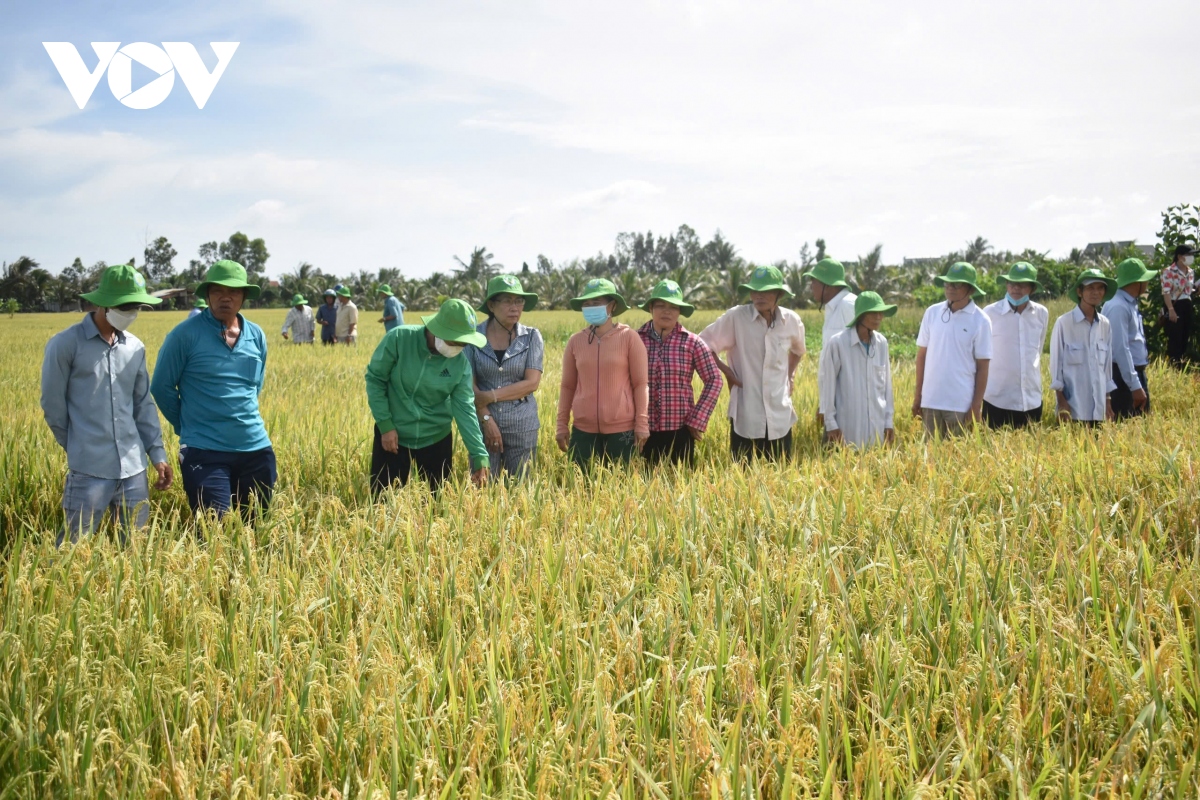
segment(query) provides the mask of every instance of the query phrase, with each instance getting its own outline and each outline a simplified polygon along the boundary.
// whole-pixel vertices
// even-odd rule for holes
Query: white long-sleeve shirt
[[[312,343],[314,338],[315,322],[313,312],[309,305],[298,307],[292,307],[288,312],[282,327],[282,333],[286,333],[291,329],[292,341],[296,343]]]
[[[826,431],[840,430],[845,441],[860,447],[876,445],[883,441],[884,431],[894,427],[894,402],[887,340],[883,335],[873,331],[868,345],[864,346],[855,329],[845,329],[825,343],[821,354],[818,373],[820,401]]]
[[[984,312],[992,322],[992,354],[984,400],[997,408],[1013,411],[1030,411],[1043,405],[1040,359],[1048,328],[1048,311],[1045,306],[1032,301],[1027,302],[1024,310],[1018,314],[1006,298],[985,307]]]
[[[1109,320],[1099,312],[1090,324],[1078,305],[1072,310],[1056,319],[1050,338],[1050,362],[1051,390],[1064,392],[1070,408],[1072,419],[1086,421],[1103,421],[1106,417],[1106,403],[1108,395],[1117,388],[1112,376],[1112,334]]]
[[[854,308],[857,297],[847,289],[843,289],[824,306],[824,312],[822,331],[822,348],[824,348],[832,338],[848,328],[854,322],[855,316]]]

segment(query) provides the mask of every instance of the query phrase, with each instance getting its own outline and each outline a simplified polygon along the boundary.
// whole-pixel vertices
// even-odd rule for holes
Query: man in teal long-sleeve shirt
[[[256,496],[261,511],[268,507],[277,475],[275,455],[259,410],[258,397],[264,382],[267,351],[266,337],[260,327],[239,314],[244,302],[259,295],[260,287],[247,282],[245,269],[236,262],[225,260],[214,263],[197,289],[197,295],[206,299],[210,308],[178,325],[167,336],[159,352],[150,389],[159,409],[179,435],[181,478],[193,514],[212,509],[221,518],[234,501],[243,515],[253,507],[252,495]]]
[[[436,315],[421,318],[424,325],[404,325],[387,332],[374,352],[365,375],[369,405],[375,422],[371,472],[371,489],[376,496],[394,482],[407,483],[413,462],[435,492],[450,474],[453,452],[451,420],[456,424],[470,455],[472,481],[479,486],[487,481],[489,461],[476,414],[470,361],[461,355],[465,344],[484,345],[487,339],[477,332],[474,311],[462,300],[447,300]]]

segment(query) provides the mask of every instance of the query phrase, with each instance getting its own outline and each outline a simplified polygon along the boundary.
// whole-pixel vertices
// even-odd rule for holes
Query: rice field
[[[921,311],[913,308],[884,323],[894,346],[898,445],[869,452],[822,449],[815,420],[818,314],[804,312],[811,351],[796,379],[797,455],[791,464],[730,464],[723,398],[693,472],[600,469],[589,481],[573,470],[552,443],[561,351],[579,316],[562,311],[527,314],[547,339],[547,368],[540,394],[543,442],[531,481],[471,488],[460,443],[456,479],[435,499],[417,482],[372,505],[367,480],[372,430],[361,375],[382,329],[364,309],[358,348],[291,347],[277,337],[284,311],[249,311],[272,338],[262,410],[278,456],[280,479],[270,518],[250,529],[233,516],[197,540],[180,486],[156,496],[151,525],[122,549],[106,534],[62,551],[53,547],[66,464],[37,407],[44,341],[77,315],[0,317],[0,541],[4,554],[0,584],[0,797],[239,798],[293,797],[918,798],[1197,797],[1200,754],[1200,530],[1196,385],[1191,377],[1151,366],[1152,417],[1095,431],[1055,425],[926,445],[908,412],[913,390],[912,340]],[[183,313],[144,313],[132,329],[154,351]],[[697,311],[694,330],[717,316]]]

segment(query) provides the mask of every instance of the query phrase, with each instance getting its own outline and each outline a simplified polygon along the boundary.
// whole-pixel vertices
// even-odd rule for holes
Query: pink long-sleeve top
[[[564,351],[557,421],[557,434],[568,434],[572,418],[574,426],[587,433],[618,433],[631,430],[640,435],[649,435],[648,412],[649,399],[647,351],[637,332],[627,325],[619,324],[603,336],[597,336],[591,327],[572,335]]]

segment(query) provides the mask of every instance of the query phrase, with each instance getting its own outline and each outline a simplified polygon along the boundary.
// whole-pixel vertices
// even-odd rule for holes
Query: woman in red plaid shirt
[[[715,355],[703,340],[679,324],[680,315],[690,318],[695,308],[684,301],[682,291],[676,281],[664,280],[655,286],[649,299],[640,307],[653,316],[638,332],[648,352],[650,436],[642,450],[649,463],[657,463],[665,458],[673,463],[692,462],[694,443],[703,436],[720,394],[722,380]],[[698,401],[694,400],[693,373],[698,374],[705,385]]]

